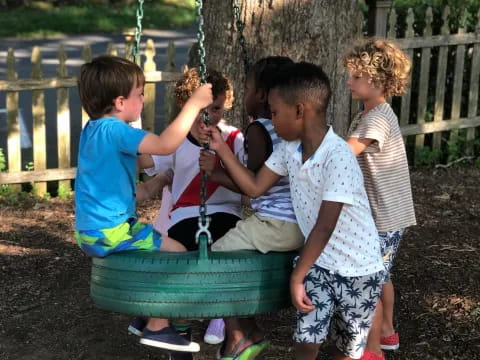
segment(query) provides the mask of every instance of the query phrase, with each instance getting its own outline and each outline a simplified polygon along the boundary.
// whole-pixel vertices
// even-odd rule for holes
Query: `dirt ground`
[[[46,202],[32,202],[16,208],[0,205],[0,359],[73,359],[77,360],[104,359],[165,359],[166,355],[158,350],[139,345],[135,337],[127,335],[126,329],[131,317],[101,310],[95,307],[89,296],[90,261],[75,245],[72,234],[74,217],[72,203],[52,200]],[[401,335],[401,348],[387,359],[480,359],[480,190],[479,186],[480,170],[477,166],[445,169],[424,168],[412,170],[412,179],[418,224],[406,232],[394,271],[397,298],[396,309],[397,328]],[[293,309],[259,317],[260,323],[274,343],[260,359],[292,359],[291,338],[293,321]],[[144,221],[152,221],[160,201],[152,201],[141,208]],[[202,344],[202,353],[195,356],[197,360],[214,359],[215,347]],[[203,324],[197,323],[193,335],[198,339],[202,338]],[[318,359],[329,359],[324,351]]]

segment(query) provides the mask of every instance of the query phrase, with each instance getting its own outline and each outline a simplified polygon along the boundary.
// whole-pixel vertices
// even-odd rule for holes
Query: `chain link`
[[[210,217],[207,217],[207,207],[206,203],[207,189],[207,174],[202,171],[201,182],[199,216],[198,223],[199,227],[195,237],[196,242],[198,245],[201,234],[205,235],[207,238],[207,243],[211,245],[212,241],[211,234],[209,230],[210,221]],[[199,71],[202,84],[206,83],[207,74],[206,73],[205,50],[204,43],[205,37],[203,29],[204,21],[202,10],[203,10],[203,0],[196,0],[197,20],[197,30],[198,52],[200,60],[199,67]],[[210,126],[210,121],[208,112],[205,108],[202,112],[202,119],[206,126]],[[204,150],[208,150],[210,144],[206,143],[202,145]]]
[[[244,23],[241,21],[240,8],[238,1],[239,0],[233,0],[233,7],[235,22],[236,20],[236,25],[239,36],[238,36],[242,51],[244,67],[245,74],[247,74],[249,69],[249,60],[247,51],[247,47],[246,40],[244,36]]]
[[[143,6],[144,2],[144,0],[138,0],[138,7],[136,11],[136,15],[137,21],[135,32],[135,40],[134,45],[132,49],[132,52],[133,62],[137,63],[137,59],[140,53],[140,43],[142,32],[142,21],[144,14]]]

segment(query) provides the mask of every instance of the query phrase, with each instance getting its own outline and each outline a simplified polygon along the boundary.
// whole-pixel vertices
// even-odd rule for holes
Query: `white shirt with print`
[[[331,126],[316,152],[302,165],[302,146],[300,141],[289,142],[285,141],[277,148],[266,162],[266,166],[274,172],[282,176],[289,176],[292,200],[298,223],[306,239],[316,223],[322,200],[340,202],[344,204],[335,228],[328,243],[316,261],[318,266],[344,276],[362,276],[374,273],[384,269],[380,248],[380,244],[364,185],[362,174],[356,159],[350,148],[345,141],[335,134]]]

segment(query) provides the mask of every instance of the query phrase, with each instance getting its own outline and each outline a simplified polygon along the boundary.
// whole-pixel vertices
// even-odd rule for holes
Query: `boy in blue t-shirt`
[[[199,112],[212,102],[211,84],[207,84],[199,88],[187,102],[178,116],[159,136],[127,125],[140,117],[144,101],[143,89],[145,82],[145,77],[140,67],[125,59],[113,56],[99,56],[81,67],[78,83],[80,99],[83,107],[90,117],[81,134],[79,149],[77,175],[75,185],[76,218],[75,237],[82,250],[90,256],[103,257],[116,252],[135,250],[158,251],[186,251],[185,246],[170,238],[163,237],[149,225],[138,223],[135,206],[137,157],[139,153],[161,155],[171,154],[183,142]],[[149,318],[140,343],[170,350],[195,352],[199,351],[199,345],[182,338],[170,327],[167,319]]]

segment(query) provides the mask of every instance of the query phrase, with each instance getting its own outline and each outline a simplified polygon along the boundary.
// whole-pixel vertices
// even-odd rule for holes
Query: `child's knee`
[[[161,243],[160,251],[174,252],[183,252],[187,251],[186,247],[184,245],[177,241],[165,235],[162,235],[162,245]]]
[[[320,344],[310,343],[295,343],[295,359],[298,360],[312,360],[316,359],[319,350]]]

